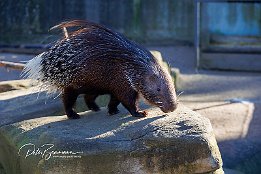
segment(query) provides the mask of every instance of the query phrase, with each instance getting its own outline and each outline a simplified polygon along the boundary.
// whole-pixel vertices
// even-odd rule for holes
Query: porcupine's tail
[[[58,88],[49,82],[44,80],[45,79],[43,71],[42,62],[43,57],[46,52],[43,52],[32,59],[28,61],[23,70],[21,74],[21,77],[24,79],[30,79],[35,80],[31,83],[34,85],[37,85],[39,91],[43,90],[47,90],[49,94],[50,93],[54,93],[58,91]]]

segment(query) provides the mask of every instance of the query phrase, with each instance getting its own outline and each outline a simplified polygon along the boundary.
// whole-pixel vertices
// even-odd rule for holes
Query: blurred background
[[[156,0],[149,1],[133,0],[127,0],[123,1],[119,0],[80,0],[76,1],[64,0],[59,0],[55,1],[49,0],[32,0],[24,1],[12,0],[10,1],[1,1],[1,6],[5,8],[1,12],[1,41],[5,43],[35,43],[39,44],[49,37],[49,28],[65,20],[78,19],[87,19],[110,27],[120,32],[133,39],[138,40],[144,43],[157,43],[160,41],[161,43],[186,42],[192,44],[194,37],[193,23],[194,17],[194,8],[193,1],[165,1],[161,2]],[[18,35],[14,39],[14,34]]]
[[[61,22],[76,19],[87,19],[102,24],[122,33],[129,38],[147,46],[163,46],[167,47],[172,46],[195,46],[196,50],[171,49],[176,53],[170,53],[171,58],[170,63],[174,63],[174,59],[176,58],[175,66],[186,72],[197,68],[248,71],[261,71],[260,47],[261,49],[261,7],[259,1],[255,1],[251,0],[247,1],[218,1],[212,0],[208,1],[200,0],[166,0],[162,1],[152,0],[94,0],[80,0],[76,1],[66,0],[27,0],[23,1],[15,0],[2,0],[0,3],[0,15],[1,19],[0,26],[0,48],[2,52],[8,52],[9,50],[21,53],[38,53],[43,49],[51,45],[53,41],[57,39],[59,31],[48,31],[51,27]],[[169,51],[161,51],[165,54]],[[6,80],[2,77],[0,80]],[[2,60],[6,58],[1,57]]]
[[[96,22],[111,28],[123,34],[148,48],[150,50],[156,50],[160,52],[164,60],[173,67],[178,78],[176,83],[181,102],[210,119],[216,135],[224,163],[225,171],[237,173],[261,173],[261,69],[261,1],[247,0],[242,1],[232,0],[138,0],[22,0],[0,0],[0,80],[5,86],[7,80],[20,80],[21,65],[36,55],[48,49],[59,36],[60,31],[48,31],[51,27],[61,22],[76,19],[84,19]],[[17,85],[7,88],[11,90],[20,89]]]

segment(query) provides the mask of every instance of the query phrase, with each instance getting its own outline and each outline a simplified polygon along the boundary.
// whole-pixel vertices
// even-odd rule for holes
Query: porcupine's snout
[[[162,107],[160,107],[161,109],[164,113],[173,112],[175,110],[176,110],[178,104],[176,100],[173,100],[169,101],[164,101],[162,105]]]
[[[161,110],[165,113],[172,112],[176,109],[178,104],[177,99],[176,93],[175,90],[174,85],[170,83],[168,83],[167,88],[164,89],[166,90],[163,90],[161,95],[163,96],[162,99]]]

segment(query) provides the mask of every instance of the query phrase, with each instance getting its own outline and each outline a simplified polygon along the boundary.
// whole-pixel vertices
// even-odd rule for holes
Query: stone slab
[[[37,118],[7,125],[0,128],[0,163],[6,173],[73,173],[166,173],[223,173],[221,156],[216,141],[210,121],[180,104],[175,112],[164,114],[157,108],[147,109],[149,117],[138,119],[130,116],[125,108],[120,108],[120,113],[113,116],[107,116],[107,110],[103,109],[99,112],[88,111],[81,114],[81,119],[75,120],[69,120],[64,116],[53,116]]]

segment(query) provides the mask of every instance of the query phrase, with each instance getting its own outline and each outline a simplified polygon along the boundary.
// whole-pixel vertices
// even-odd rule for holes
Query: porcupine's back
[[[25,76],[42,82],[42,87],[52,90],[62,89],[69,86],[74,86],[79,87],[90,81],[90,82],[101,81],[105,82],[108,76],[115,78],[115,76],[127,76],[127,78],[132,83],[135,73],[145,71],[149,68],[151,68],[150,64],[156,62],[150,52],[144,49],[133,42],[128,40],[123,36],[109,29],[94,23],[85,21],[76,20],[74,21],[62,23],[53,28],[59,28],[80,26],[81,28],[69,34],[69,36],[58,41],[47,51],[37,56],[33,60],[29,61],[24,70]]]

